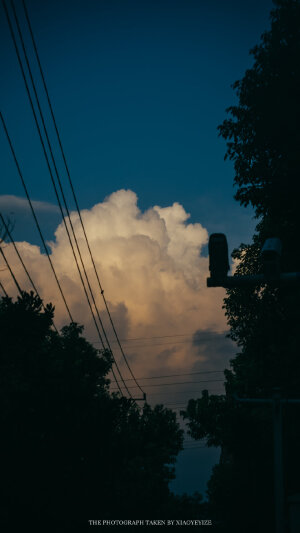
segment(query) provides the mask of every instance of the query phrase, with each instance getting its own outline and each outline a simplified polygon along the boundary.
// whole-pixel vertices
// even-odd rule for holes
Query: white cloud
[[[13,195],[0,195],[0,210],[4,210],[7,214],[8,211],[11,212],[22,210],[23,211],[29,211],[30,209],[27,199]],[[32,203],[33,206],[36,211],[47,213],[59,213],[59,209],[58,206],[52,204],[47,202],[33,200]]]
[[[119,190],[91,209],[82,211],[82,216],[107,300],[121,338],[149,337],[182,333],[190,333],[190,342],[154,347],[150,341],[145,341],[142,348],[134,347],[134,342],[126,343],[128,357],[135,375],[151,375],[176,371],[187,372],[194,367],[201,368],[201,360],[207,368],[210,355],[208,349],[199,355],[199,350],[193,343],[192,334],[198,330],[220,333],[226,329],[226,322],[222,308],[223,289],[208,289],[205,284],[208,273],[208,259],[200,254],[208,239],[207,230],[200,224],[187,223],[189,216],[181,205],[177,203],[164,208],[156,206],[142,213],[138,208],[136,194],[129,190]],[[60,224],[55,231],[55,239],[51,244],[53,262],[76,321],[85,324],[87,337],[94,340],[97,336],[89,312],[67,238],[64,226]],[[52,301],[56,307],[56,323],[60,326],[67,322],[66,313],[45,256],[40,251],[38,247],[26,242],[19,242],[18,247],[45,302]],[[101,313],[108,328],[103,308],[103,303],[97,286],[77,213],[71,213],[73,223]],[[6,254],[22,287],[29,289],[29,285],[10,244],[6,246]],[[3,282],[8,293],[12,295],[16,292],[7,272],[3,272]]]

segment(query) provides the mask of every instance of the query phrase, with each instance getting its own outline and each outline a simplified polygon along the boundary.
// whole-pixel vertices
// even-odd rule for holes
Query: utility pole
[[[280,390],[276,390],[273,395],[273,420],[274,442],[274,491],[275,513],[276,533],[284,533],[285,529],[284,502],[284,486],[283,463],[283,435],[282,412],[282,402]]]

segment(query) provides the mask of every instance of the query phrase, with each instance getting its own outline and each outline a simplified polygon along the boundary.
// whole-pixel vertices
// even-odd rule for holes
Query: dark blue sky
[[[233,165],[224,161],[225,143],[218,136],[217,127],[226,117],[225,109],[236,102],[231,84],[242,76],[253,61],[248,50],[257,43],[262,32],[269,27],[269,13],[272,3],[268,0],[219,1],[209,0],[152,1],[80,0],[28,0],[27,4],[61,135],[81,208],[89,208],[120,188],[131,189],[137,193],[141,210],[154,205],[168,206],[175,202],[181,203],[190,214],[192,222],[199,222],[210,231],[223,231],[227,233],[230,247],[250,239],[254,227],[250,210],[242,209],[233,199]],[[38,139],[3,10],[1,5],[0,31],[1,105],[32,199],[54,203],[55,199]],[[185,451],[179,461],[178,478],[174,486],[179,491],[203,490],[208,473],[203,473],[203,463],[208,471],[215,460],[217,451]],[[1,195],[24,196],[2,129],[0,133],[1,177]],[[36,241],[28,218],[16,215],[15,238]],[[59,218],[52,213],[50,223],[46,213],[43,222],[48,239]],[[22,3],[17,0],[16,5],[23,25]]]
[[[192,221],[200,221],[209,231],[225,230],[231,243],[238,244],[241,239],[249,238],[249,215],[233,201],[233,169],[231,163],[224,163],[225,143],[218,137],[217,126],[226,116],[225,109],[236,101],[231,85],[252,64],[249,49],[258,41],[262,31],[268,27],[270,1],[145,1],[44,1],[28,0],[28,7],[65,149],[81,207],[90,207],[118,188],[130,188],[137,192],[141,209],[157,204],[165,206],[177,201],[192,215]],[[1,57],[2,71],[1,96],[2,108],[33,198],[53,202],[54,197],[41,151],[3,10],[1,16]],[[4,177],[1,193],[24,196],[1,131],[1,172]],[[21,2],[17,1],[18,13],[23,21]]]

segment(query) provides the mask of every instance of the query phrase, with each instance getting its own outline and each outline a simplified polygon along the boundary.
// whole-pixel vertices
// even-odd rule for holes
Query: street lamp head
[[[209,251],[209,269],[211,274],[211,278],[217,280],[221,280],[226,278],[229,269],[228,252],[228,247],[227,240],[225,235],[221,233],[215,233],[210,236],[209,241],[208,247]]]

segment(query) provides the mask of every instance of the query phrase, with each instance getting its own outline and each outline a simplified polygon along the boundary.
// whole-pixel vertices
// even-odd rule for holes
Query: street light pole
[[[274,485],[275,507],[275,513],[276,533],[282,533],[285,531],[284,508],[284,487],[283,464],[283,433],[282,428],[282,403],[280,391],[276,390],[273,395],[273,418],[274,440]]]

